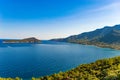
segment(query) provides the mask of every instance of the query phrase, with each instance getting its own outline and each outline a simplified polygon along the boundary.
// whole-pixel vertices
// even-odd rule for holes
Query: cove
[[[42,41],[42,43],[40,44],[8,44],[6,45],[0,44],[0,77],[20,77],[24,79],[28,79],[32,77],[37,77],[49,75],[60,72],[61,71],[66,71],[76,67],[81,64],[85,64],[88,63],[93,62],[99,59],[108,58],[120,55],[120,51],[118,50],[114,50],[114,49],[95,47],[97,46],[84,45],[68,43],[57,42],[47,41]]]

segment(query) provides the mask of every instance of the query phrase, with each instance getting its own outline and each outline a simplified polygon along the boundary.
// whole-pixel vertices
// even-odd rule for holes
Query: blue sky
[[[0,38],[21,38],[32,37],[36,37],[39,39],[44,39],[61,38],[66,37],[71,35],[80,34],[80,33],[89,31],[106,26],[112,26],[118,24],[120,24],[120,0],[0,0]]]

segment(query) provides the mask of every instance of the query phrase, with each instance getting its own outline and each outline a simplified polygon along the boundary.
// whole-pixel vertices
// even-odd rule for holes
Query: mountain
[[[108,26],[104,27],[105,28],[97,29],[95,30],[90,32],[86,32],[81,34],[70,36],[66,38],[60,39],[51,39],[54,41],[71,42],[74,43],[87,44],[94,45],[98,45],[101,44],[99,45],[103,44],[102,45],[106,44],[104,45],[108,44],[106,45],[120,44],[120,25],[116,25],[112,27]]]

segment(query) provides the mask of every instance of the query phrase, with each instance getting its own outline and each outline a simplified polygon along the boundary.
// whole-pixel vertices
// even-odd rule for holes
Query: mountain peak
[[[99,42],[111,43],[115,43],[120,42],[119,39],[120,41],[120,25],[114,25],[116,26],[111,27],[113,26],[106,26],[103,28],[94,30],[94,31],[82,33],[82,34],[75,35],[62,39],[57,39],[57,41],[61,40],[59,41],[64,41],[67,42],[65,41],[72,42],[78,42],[82,40],[83,41],[87,40],[87,41],[91,42],[89,41],[99,41],[97,42],[101,41]]]

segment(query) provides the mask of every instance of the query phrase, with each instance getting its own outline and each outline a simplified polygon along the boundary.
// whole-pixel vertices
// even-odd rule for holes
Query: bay
[[[61,71],[66,71],[76,67],[81,64],[84,64],[93,62],[100,59],[114,57],[114,56],[118,56],[120,55],[120,51],[118,50],[114,50],[114,49],[95,47],[97,46],[84,45],[68,43],[58,42],[46,41],[42,41],[42,43],[40,44],[9,44],[3,45],[5,44],[0,44],[0,77],[20,77],[24,79],[29,79],[32,77],[37,77],[49,75],[60,72]]]

